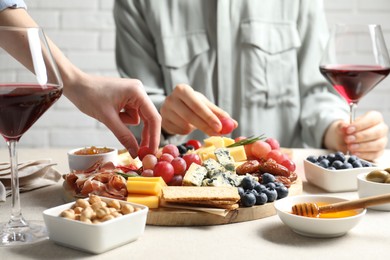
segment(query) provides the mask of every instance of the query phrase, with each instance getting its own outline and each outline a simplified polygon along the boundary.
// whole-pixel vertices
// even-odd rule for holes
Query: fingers
[[[360,157],[367,160],[373,160],[377,158],[384,153],[382,152],[386,147],[388,140],[388,126],[384,123],[382,115],[378,112],[374,111],[371,111],[359,118],[352,124],[346,127],[345,131],[346,135],[344,140],[347,145],[348,149],[351,153],[356,155]]]
[[[164,130],[173,134],[181,134],[183,135],[188,134],[196,128],[202,131],[208,135],[219,135],[222,128],[220,118],[225,117],[231,117],[226,112],[211,102],[202,94],[193,90],[189,85],[181,84],[176,86],[171,95],[167,97],[160,111],[163,119],[162,125]],[[238,123],[234,120],[235,128],[237,127]]]

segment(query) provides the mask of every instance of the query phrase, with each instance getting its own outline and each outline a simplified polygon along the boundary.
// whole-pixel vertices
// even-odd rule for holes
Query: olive
[[[390,176],[388,172],[387,171],[379,170],[374,170],[367,174],[366,179],[369,181],[381,183],[384,183],[386,179]]]

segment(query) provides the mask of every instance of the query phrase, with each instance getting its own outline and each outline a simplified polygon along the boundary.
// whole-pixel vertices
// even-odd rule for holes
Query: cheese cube
[[[161,184],[163,186],[167,186],[167,184],[165,182],[162,177],[149,177],[137,176],[135,177],[128,177],[128,181],[133,181],[150,182],[157,182]]]
[[[126,201],[138,204],[144,205],[151,209],[158,208],[159,206],[159,196],[144,195],[134,194],[129,194]]]
[[[217,148],[224,147],[224,141],[222,137],[220,136],[211,136],[211,137],[204,139],[204,144],[206,147],[211,146],[215,146]]]
[[[232,148],[226,148],[228,149],[230,154],[234,159],[234,161],[238,162],[242,161],[246,161],[247,159],[247,158],[244,146],[240,145],[242,146],[230,147]]]
[[[134,181],[127,181],[127,189],[128,193],[133,194],[153,195],[159,196],[161,193],[161,191],[162,187],[160,183],[156,182],[152,182]]]
[[[183,178],[183,186],[201,186],[203,180],[207,173],[207,169],[204,167],[195,163],[192,163]]]
[[[235,143],[234,139],[233,139],[226,137],[222,137],[224,143],[224,147],[226,147]]]

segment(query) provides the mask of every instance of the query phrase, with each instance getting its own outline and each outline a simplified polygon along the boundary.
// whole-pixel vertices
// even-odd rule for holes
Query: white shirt
[[[345,101],[340,98],[319,72],[319,63],[328,33],[322,2],[318,0],[259,0],[236,1],[232,0],[188,1],[116,0],[114,7],[114,16],[117,28],[116,57],[119,71],[122,76],[140,79],[158,109],[167,95],[171,93],[176,84],[185,83],[204,94],[213,102],[226,111],[239,122],[239,127],[233,132],[232,137],[258,135],[262,134],[278,139],[283,147],[301,147],[306,146],[321,147],[324,133],[332,121],[339,119],[348,119],[348,107]],[[187,139],[194,138],[200,140],[206,136],[195,130]],[[180,138],[169,141],[178,143],[184,140]]]

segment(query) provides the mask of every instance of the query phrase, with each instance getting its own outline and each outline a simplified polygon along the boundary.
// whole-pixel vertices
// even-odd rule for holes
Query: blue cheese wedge
[[[208,171],[207,176],[208,178],[212,178],[220,174],[221,173],[226,171],[225,167],[215,160],[213,159],[207,159],[207,160],[203,162],[203,165],[207,170]]]
[[[183,186],[201,186],[202,184],[202,182],[205,177],[207,173],[207,169],[204,167],[195,163],[192,163],[183,178]]]
[[[217,148],[214,153],[217,159],[217,160],[226,170],[231,171],[235,171],[235,162],[233,158],[230,154],[229,150],[226,148]]]

